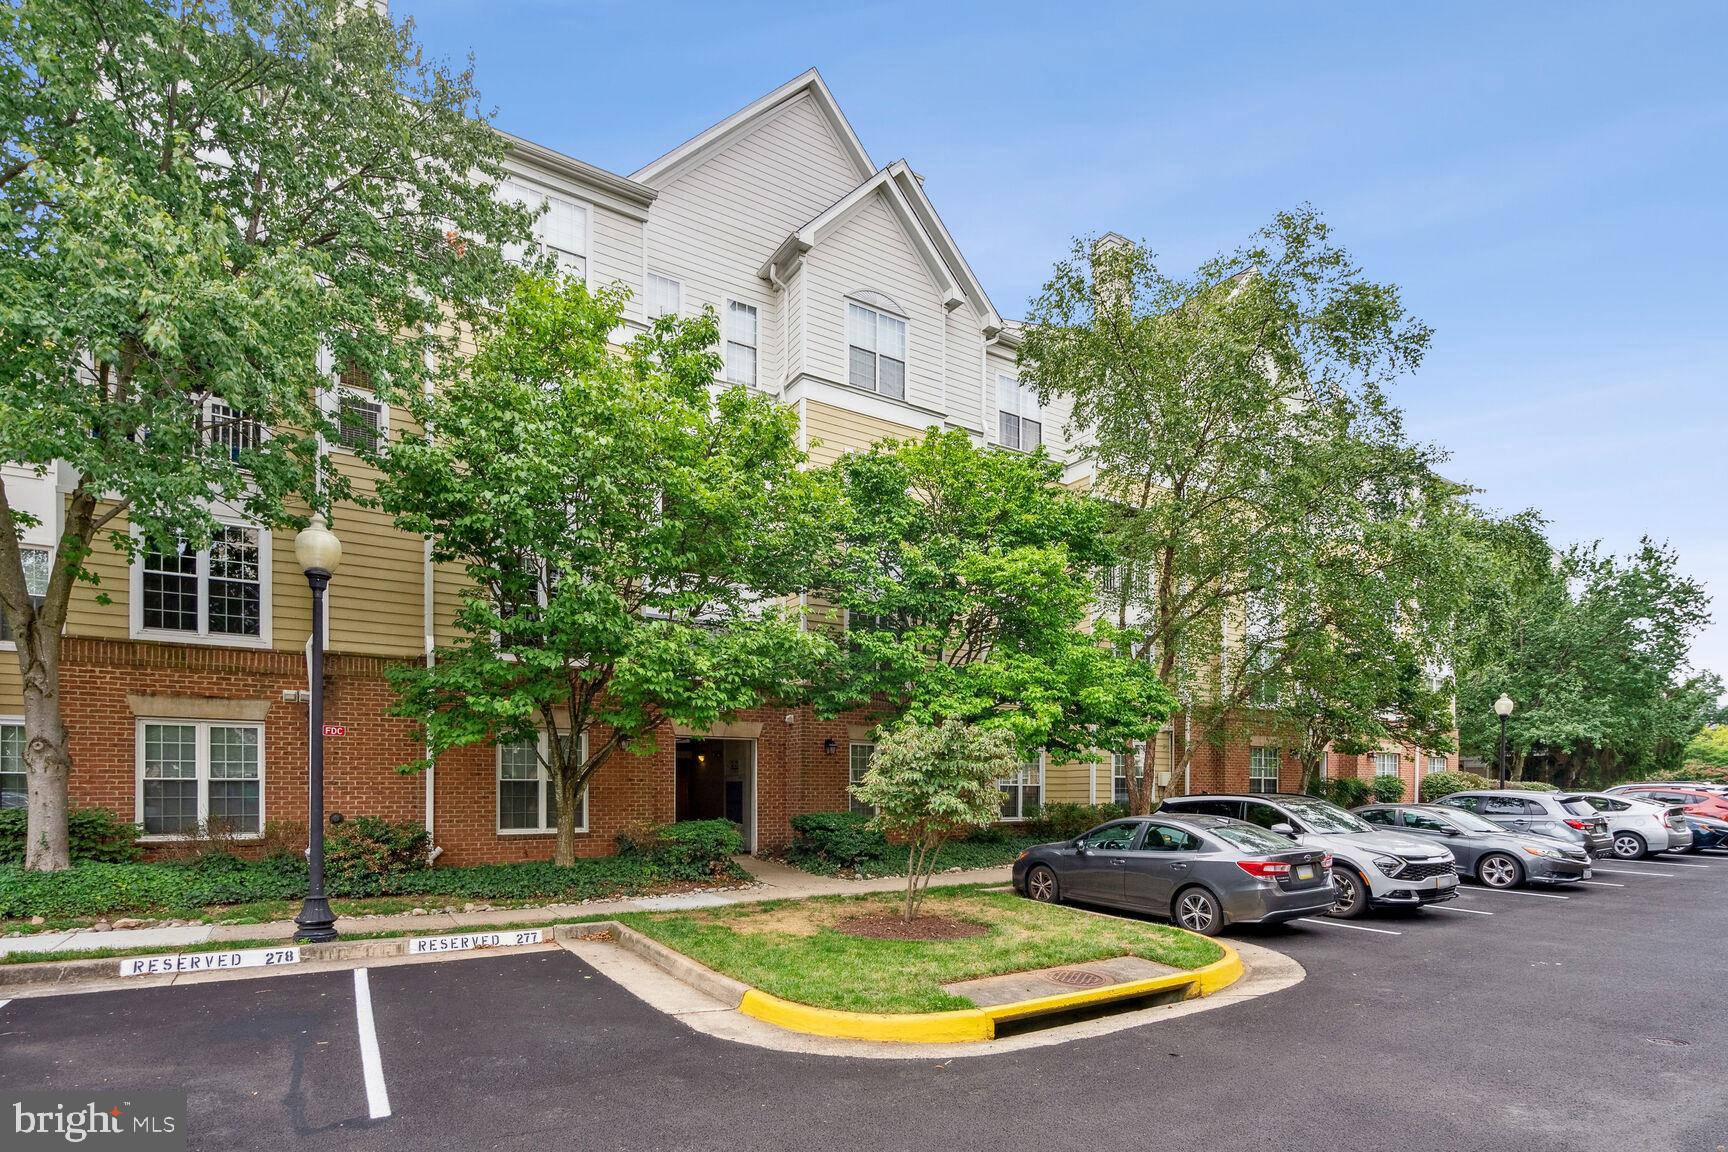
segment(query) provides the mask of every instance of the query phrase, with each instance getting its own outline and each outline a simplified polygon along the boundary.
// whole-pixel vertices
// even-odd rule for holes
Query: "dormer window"
[[[1003,446],[1025,452],[1033,451],[1041,445],[1042,420],[1037,395],[1033,390],[1020,383],[1016,377],[1006,374],[998,374],[999,441]]]
[[[898,400],[905,399],[907,340],[907,323],[904,318],[848,300],[847,328],[849,351],[848,384]]]

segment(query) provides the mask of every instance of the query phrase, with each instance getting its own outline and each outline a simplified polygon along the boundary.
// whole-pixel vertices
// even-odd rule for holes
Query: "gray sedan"
[[[1296,847],[1287,838],[1230,817],[1161,815],[1112,821],[1071,840],[1034,846],[1021,853],[1012,870],[1015,891],[1041,902],[1070,900],[1139,911],[1171,919],[1190,931],[1212,936],[1231,924],[1275,922],[1329,912],[1336,898],[1331,879],[1331,856],[1321,849]]]
[[[1509,831],[1496,823],[1462,809],[1436,805],[1407,804],[1401,805],[1374,805],[1354,810],[1356,814],[1369,823],[1442,842],[1457,859],[1459,873],[1472,876],[1487,887],[1508,888],[1522,884],[1565,883],[1588,879],[1592,874],[1591,862],[1583,847],[1556,838]]]

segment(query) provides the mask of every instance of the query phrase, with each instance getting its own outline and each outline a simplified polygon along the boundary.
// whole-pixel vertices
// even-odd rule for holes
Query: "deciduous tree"
[[[530,215],[493,199],[501,142],[480,113],[470,74],[425,62],[409,27],[351,0],[16,0],[0,20],[0,457],[58,477],[65,506],[51,564],[27,572],[18,534],[33,522],[0,491],[0,601],[23,671],[30,868],[67,867],[67,778],[72,765],[59,700],[61,634],[74,584],[97,582],[85,561],[103,538],[124,553],[206,543],[223,505],[268,526],[295,521],[306,504],[341,494],[340,476],[321,473],[318,434],[332,429],[319,404],[321,351],[390,390],[416,391],[429,356],[449,353],[439,322],[476,317],[475,306],[508,283],[501,245],[526,238]]]

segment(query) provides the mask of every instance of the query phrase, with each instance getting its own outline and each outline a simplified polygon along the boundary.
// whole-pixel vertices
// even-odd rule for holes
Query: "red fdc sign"
[[[326,724],[323,727],[323,735],[327,737],[339,737],[347,735],[346,725]]]

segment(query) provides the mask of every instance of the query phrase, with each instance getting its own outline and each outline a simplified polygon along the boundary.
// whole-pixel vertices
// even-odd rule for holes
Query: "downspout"
[[[780,294],[781,317],[780,321],[781,333],[781,355],[779,397],[784,400],[786,387],[790,377],[788,330],[790,317],[789,306],[789,296],[784,282],[780,279],[776,265],[771,262],[768,267],[768,278],[771,284]]]

